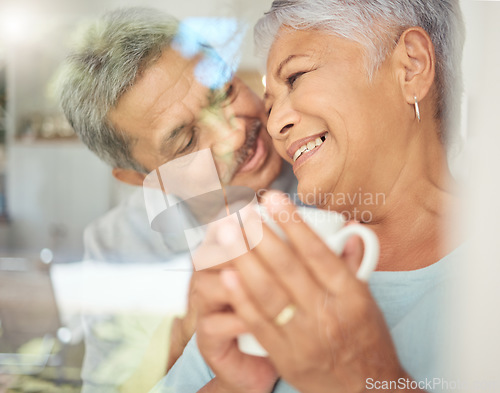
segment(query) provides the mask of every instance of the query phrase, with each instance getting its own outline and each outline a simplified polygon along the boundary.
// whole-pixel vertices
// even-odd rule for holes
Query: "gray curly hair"
[[[142,72],[159,59],[164,49],[170,45],[178,30],[179,22],[173,17],[154,9],[135,7],[115,10],[106,14],[86,30],[81,43],[68,57],[59,80],[59,93],[61,105],[68,120],[82,141],[103,160],[112,166],[146,172],[144,168],[132,158],[130,148],[135,141],[128,137],[123,131],[114,128],[107,117],[109,110],[115,106],[122,95],[131,87]]]
[[[314,29],[328,32],[359,43],[366,48],[366,68],[370,79],[386,57],[395,46],[402,32],[409,27],[418,26],[424,29],[429,35],[435,47],[436,63],[436,76],[435,81],[438,94],[435,115],[441,122],[441,140],[446,146],[455,139],[458,126],[461,101],[462,83],[461,62],[465,31],[458,0],[278,0],[274,0],[270,10],[260,19],[255,27],[255,37],[256,45],[260,51],[268,51],[277,36],[280,26],[285,25],[299,30]]]

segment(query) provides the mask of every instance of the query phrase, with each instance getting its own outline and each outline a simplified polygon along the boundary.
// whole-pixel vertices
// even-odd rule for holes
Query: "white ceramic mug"
[[[304,206],[298,206],[297,211],[301,217],[322,239],[337,255],[341,254],[348,239],[352,236],[359,236],[362,240],[364,244],[364,253],[361,264],[356,274],[357,278],[363,281],[367,281],[371,273],[375,270],[379,256],[379,244],[378,239],[374,232],[365,226],[357,224],[347,226],[343,216],[333,211],[322,210]],[[260,344],[252,334],[247,333],[238,336],[238,348],[244,353],[256,356],[268,356],[267,352]],[[261,212],[265,223],[281,237],[287,238],[277,223],[270,219],[265,212]]]

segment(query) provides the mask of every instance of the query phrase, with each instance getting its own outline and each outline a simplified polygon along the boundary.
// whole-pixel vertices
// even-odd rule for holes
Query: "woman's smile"
[[[320,135],[314,135],[310,137],[304,138],[294,142],[287,150],[288,154],[292,159],[293,163],[293,169],[295,173],[299,168],[322,148],[323,144],[326,140],[328,133],[323,133]]]

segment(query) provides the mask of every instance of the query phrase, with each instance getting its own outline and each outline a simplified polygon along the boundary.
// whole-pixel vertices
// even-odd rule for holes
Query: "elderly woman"
[[[371,389],[400,390],[432,390],[438,387],[425,382],[441,375],[437,358],[443,337],[440,305],[451,268],[462,252],[458,241],[447,238],[447,229],[458,203],[454,193],[454,182],[448,169],[446,149],[452,140],[460,94],[460,65],[462,42],[462,26],[458,1],[446,0],[317,0],[278,0],[256,26],[256,42],[268,49],[266,105],[269,113],[268,130],[280,155],[293,164],[300,194],[308,203],[312,194],[318,208],[340,211],[370,227],[378,236],[382,248],[377,272],[373,274],[368,285],[356,279],[355,272],[363,250],[355,240],[349,243],[342,256],[336,256],[304,223],[280,218],[292,215],[294,207],[281,194],[269,193],[263,202],[289,238],[286,243],[266,228],[261,244],[235,261],[236,269],[207,274],[205,282],[200,288],[197,340],[191,340],[184,354],[158,388],[171,387],[176,392],[204,391],[209,392],[358,392]],[[235,337],[249,330],[270,353],[266,358],[245,355],[238,350]],[[366,197],[384,194],[384,199]],[[284,319],[282,309],[289,311]]]

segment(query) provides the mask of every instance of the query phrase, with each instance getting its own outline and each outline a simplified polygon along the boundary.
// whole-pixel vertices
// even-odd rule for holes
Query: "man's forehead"
[[[182,103],[195,111],[206,99],[209,89],[197,82],[193,74],[198,59],[186,59],[174,50],[170,49],[163,52],[159,60],[143,71],[141,75],[134,84],[119,100],[115,108],[110,114],[121,112],[129,117],[135,116],[139,119],[150,120],[175,108],[178,104]]]
[[[208,89],[200,84],[195,77],[194,72],[196,66],[200,60],[199,56],[189,59],[184,58],[175,49],[170,49],[164,51],[158,61],[146,70],[134,86],[141,91],[143,98],[142,104],[150,107],[155,105],[157,101],[161,101],[164,105],[173,104],[185,99],[190,93],[194,95],[199,92],[202,96],[207,94]]]

